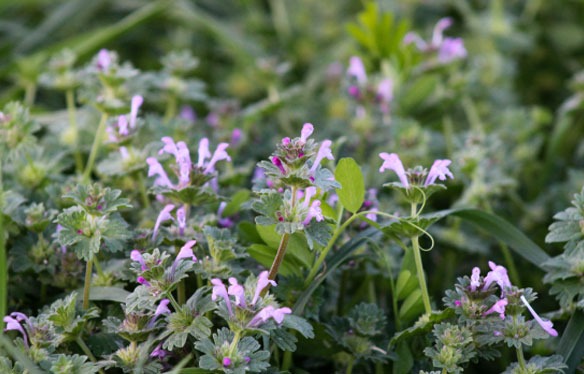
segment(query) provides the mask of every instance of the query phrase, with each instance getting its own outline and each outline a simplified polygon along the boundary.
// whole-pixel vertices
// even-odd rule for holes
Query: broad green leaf
[[[241,190],[232,195],[230,202],[226,205],[222,213],[224,217],[228,217],[234,215],[239,211],[242,204],[248,201],[250,194],[250,190]]]
[[[90,290],[89,300],[102,300],[113,301],[121,303],[125,303],[126,299],[130,292],[118,287],[92,287]]]
[[[418,316],[423,310],[422,294],[421,289],[417,288],[408,295],[400,308],[399,313],[399,317],[401,320],[405,320],[409,321]]]
[[[359,166],[352,158],[344,158],[339,161],[335,170],[335,180],[340,183],[342,187],[336,190],[339,200],[345,209],[353,213],[357,212],[361,207],[363,203],[365,195],[365,188],[363,175]]]
[[[402,270],[399,274],[396,284],[396,290],[395,290],[398,300],[403,300],[412,292],[418,287],[418,281],[415,275],[409,270]]]

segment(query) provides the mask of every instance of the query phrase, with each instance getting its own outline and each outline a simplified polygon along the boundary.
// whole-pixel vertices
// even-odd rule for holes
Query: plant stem
[[[85,310],[89,308],[89,297],[91,284],[92,270],[93,258],[91,258],[91,259],[87,261],[86,268],[84,285],[83,300],[83,309]]]
[[[426,314],[431,314],[431,307],[426,282],[421,256],[418,239],[418,236],[414,236],[411,238],[412,246],[416,268],[416,271],[420,288],[422,293],[422,298]]]
[[[268,279],[274,280],[277,274],[279,268],[284,258],[288,243],[290,238],[290,234],[284,233],[281,238],[281,240],[275,257],[269,272]],[[267,287],[262,291],[267,291],[268,287]]]
[[[2,180],[2,158],[0,154],[0,316],[5,316],[7,308],[8,286],[8,272],[6,250],[5,231],[3,217],[4,198]],[[2,319],[0,322],[0,331],[4,331],[4,323]]]
[[[523,352],[521,347],[516,347],[517,356],[519,365],[522,373],[526,373],[527,372],[526,368],[526,364]]]
[[[148,194],[146,190],[144,176],[143,176],[141,171],[138,171],[137,175],[139,187],[140,194],[142,199],[142,204],[144,208],[149,208],[150,206],[150,202],[148,196]]]
[[[102,140],[102,136],[105,131],[108,116],[106,113],[102,113],[99,125],[95,134],[93,143],[85,170],[83,174],[83,183],[88,183],[91,175],[99,147],[100,147]]]
[[[93,354],[89,348],[80,336],[76,338],[76,342],[85,354],[92,362],[96,363],[97,361],[96,357]],[[99,374],[104,374],[103,370],[99,369]]]
[[[27,82],[25,86],[25,102],[26,106],[31,107],[33,106],[35,100],[37,88],[36,84],[33,82]]]
[[[66,101],[67,109],[69,117],[69,125],[73,132],[74,141],[73,144],[73,149],[74,157],[75,161],[76,171],[79,176],[83,171],[83,162],[79,148],[79,135],[77,123],[76,118],[76,109],[75,105],[74,92],[71,88],[66,91]]]
[[[177,311],[181,309],[180,306],[180,304],[176,301],[171,292],[168,292],[166,295],[175,309]]]
[[[178,283],[177,290],[177,294],[178,302],[180,305],[184,305],[186,301],[186,297],[185,288],[184,279]]]
[[[352,374],[354,364],[354,360],[351,360],[348,365],[346,370],[346,374]]]
[[[283,372],[288,372],[291,366],[292,366],[292,362],[293,352],[291,351],[284,351],[283,356],[281,370]],[[293,332],[291,333],[294,335],[295,335]]]
[[[357,218],[359,217],[359,214],[354,214],[345,221],[341,226],[336,229],[331,238],[317,259],[307,277],[304,285],[307,287],[313,281],[317,274],[319,270],[321,265],[329,252],[340,235],[346,228],[351,223]]]
[[[170,95],[167,101],[166,110],[164,118],[164,123],[167,124],[172,118],[176,116],[177,108],[177,100],[176,96],[172,95]]]
[[[241,336],[241,332],[239,331],[235,333],[234,338],[229,348],[229,356],[232,356],[234,351],[236,348]]]

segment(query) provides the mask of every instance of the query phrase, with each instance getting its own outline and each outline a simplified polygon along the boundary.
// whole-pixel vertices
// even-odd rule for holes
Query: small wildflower
[[[386,114],[389,113],[389,104],[393,99],[393,80],[385,78],[381,81],[378,86],[377,91],[377,99],[379,103],[381,111]]]
[[[474,267],[472,271],[470,286],[470,288],[472,292],[476,291],[477,287],[481,286],[480,285],[480,268],[476,267]]]
[[[159,186],[171,188],[174,188],[174,186],[168,177],[162,166],[155,157],[148,157],[146,160],[147,164],[149,165],[148,176],[149,177],[156,175],[158,176],[154,182],[154,186]]]
[[[279,308],[277,309],[272,306],[267,306],[258,312],[254,318],[249,322],[248,327],[257,327],[263,323],[267,322],[268,319],[272,318],[277,324],[281,324],[283,322],[285,315],[292,313],[291,309],[287,307]]]
[[[488,315],[492,313],[498,313],[501,319],[505,319],[505,307],[507,306],[508,302],[507,298],[503,298],[498,301],[488,310],[484,313],[484,315]]]
[[[158,344],[152,352],[151,351],[150,357],[157,357],[161,359],[167,356],[169,354],[163,349],[162,348],[162,343]]]
[[[278,284],[273,280],[268,279],[268,271],[264,271],[259,274],[255,291],[254,296],[251,302],[252,305],[255,305],[259,298],[260,294],[264,288],[271,284],[272,286],[276,286]]]
[[[332,154],[331,148],[332,142],[329,140],[324,140],[321,144],[319,150],[313,163],[310,169],[310,173],[313,174],[323,159],[325,158],[329,160],[334,160],[334,156]]]
[[[152,241],[154,241],[155,240],[158,233],[159,228],[162,223],[169,220],[172,220],[173,218],[170,213],[176,207],[172,204],[167,204],[162,210],[159,215],[157,219],[153,230]]]
[[[196,113],[192,107],[187,105],[185,105],[181,107],[181,108],[179,116],[180,118],[185,120],[191,123],[195,122],[197,118]]]
[[[512,287],[512,286],[507,273],[507,269],[505,267],[498,265],[491,261],[489,261],[489,266],[492,270],[485,276],[483,290],[487,290],[492,283],[497,283],[502,291],[502,295],[504,295],[506,289]]]
[[[305,144],[308,139],[312,133],[313,133],[314,129],[313,125],[310,123],[305,123],[301,131],[301,135],[300,139],[303,145],[304,144]]]
[[[231,366],[232,362],[232,360],[228,357],[224,357],[222,361],[223,367],[227,368]]]
[[[149,283],[144,277],[140,276],[136,278],[137,283],[138,283],[147,287],[151,287],[150,281]]]
[[[284,175],[286,175],[286,171],[281,160],[276,156],[273,156],[271,159],[272,164],[273,164],[279,168],[281,173]]]
[[[183,259],[190,259],[194,262],[197,262],[197,257],[193,254],[192,247],[197,243],[196,240],[191,240],[187,242],[186,242],[181,249],[177,255],[175,261],[175,263]]]
[[[429,172],[425,182],[423,186],[427,186],[433,184],[437,178],[442,181],[446,180],[446,177],[453,179],[455,178],[448,168],[452,161],[446,159],[442,160],[438,159],[439,160],[435,160]]]
[[[448,18],[443,18],[439,20],[434,28],[432,38],[430,43],[428,43],[415,33],[411,32],[405,35],[403,42],[407,44],[415,43],[419,51],[426,52],[438,51],[438,62],[445,64],[454,60],[466,57],[467,53],[462,38],[443,37],[443,32],[452,25],[452,19]]]
[[[110,53],[107,49],[102,49],[98,52],[97,61],[97,69],[103,72],[107,70],[111,64],[112,60]]]
[[[382,165],[379,170],[380,172],[384,172],[386,169],[393,170],[397,175],[401,183],[405,188],[409,188],[409,183],[402,163],[399,157],[396,153],[390,154],[383,152],[378,155],[384,160]]]
[[[131,251],[131,255],[130,257],[132,261],[139,262],[141,266],[141,270],[144,271],[148,269],[146,265],[142,255],[139,250],[134,249],[134,250]]]
[[[213,278],[215,279],[211,279],[211,284],[213,285],[212,292],[212,300],[215,301],[218,297],[223,298],[225,302],[230,315],[232,315],[232,309],[231,304],[227,290],[225,286],[221,280],[217,278]]]
[[[245,292],[244,287],[238,283],[237,279],[231,276],[228,280],[230,285],[228,289],[228,294],[234,296],[235,298],[235,303],[239,306],[244,308],[246,307]]]
[[[315,218],[317,222],[323,221],[324,219],[321,208],[320,209],[321,202],[318,200],[314,200],[311,204],[308,210],[308,213],[306,217],[303,222],[303,225],[307,226],[313,218]]]
[[[540,317],[539,316],[534,310],[523,295],[520,298],[523,303],[528,309],[536,321],[542,328],[545,331],[550,335],[555,337],[558,336],[558,332],[553,328],[553,323],[549,320],[545,320]]]
[[[367,81],[367,77],[364,65],[361,59],[356,56],[352,56],[349,62],[349,66],[347,72],[348,75],[355,78],[360,85],[365,85]]]

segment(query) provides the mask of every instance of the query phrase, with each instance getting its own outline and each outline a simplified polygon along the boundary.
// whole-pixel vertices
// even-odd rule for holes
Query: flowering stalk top
[[[425,41],[417,34],[413,32],[406,34],[403,41],[406,45],[414,43],[419,50],[423,52],[438,52],[438,61],[443,64],[446,64],[452,61],[466,57],[467,53],[462,38],[443,37],[443,32],[453,24],[452,19],[448,18],[442,18],[437,23],[434,28],[431,40],[429,43]]]
[[[448,177],[452,179],[455,178],[448,168],[452,161],[446,159],[442,160],[435,160],[429,172],[410,169],[406,172],[402,163],[399,157],[396,153],[389,154],[385,152],[378,154],[383,161],[379,171],[382,172],[389,169],[396,173],[403,188],[409,189],[411,184],[420,185],[424,175],[426,178],[423,187],[427,187],[431,185],[435,184],[436,179],[443,181]]]

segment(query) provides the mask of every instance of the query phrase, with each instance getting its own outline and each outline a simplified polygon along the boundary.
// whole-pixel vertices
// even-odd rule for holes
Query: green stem
[[[346,374],[352,374],[354,364],[354,360],[351,360],[348,365],[346,370]]]
[[[526,373],[527,372],[525,358],[521,347],[516,347],[516,351],[519,365],[522,373]]]
[[[103,271],[99,261],[97,257],[93,257],[93,266],[94,266],[96,271],[99,276],[103,276]]]
[[[236,348],[241,336],[241,332],[239,331],[235,333],[234,338],[229,348],[229,356],[232,356]]]
[[[92,362],[97,363],[97,359],[96,358],[91,351],[84,341],[83,341],[81,337],[77,337],[76,342],[85,354]],[[99,369],[99,374],[104,374],[103,370]]]
[[[431,307],[426,282],[421,256],[418,239],[418,236],[414,236],[411,238],[412,246],[416,268],[416,271],[420,288],[422,293],[422,298],[426,314],[431,314]]]
[[[139,172],[137,173],[138,179],[139,189],[142,201],[142,204],[144,208],[149,208],[150,206],[150,202],[148,196],[148,195],[145,184],[144,176],[143,176],[141,171],[137,171]]]
[[[25,89],[25,102],[26,106],[31,107],[33,106],[35,100],[37,88],[36,84],[34,82],[30,82],[26,84]]]
[[[73,136],[74,140],[73,145],[73,150],[75,162],[76,171],[79,176],[83,171],[83,162],[81,154],[79,148],[79,135],[77,122],[76,117],[76,109],[75,105],[74,92],[71,88],[66,91],[66,100],[67,108],[69,119],[69,125],[73,132]]]
[[[94,166],[96,155],[97,157],[98,150],[102,142],[102,137],[105,130],[106,125],[108,116],[106,113],[102,113],[99,125],[95,134],[94,141],[92,146],[87,164],[85,170],[83,174],[83,182],[88,183],[90,179],[90,176]]]
[[[8,288],[8,271],[6,250],[5,229],[3,220],[4,216],[3,217],[4,198],[2,180],[2,159],[0,154],[0,316],[2,317],[6,315],[7,308]],[[4,323],[2,319],[0,322],[0,331],[4,331]]]
[[[167,124],[170,120],[176,116],[177,110],[177,100],[176,96],[172,95],[170,95],[167,102],[165,115],[164,118],[164,123]]]
[[[83,309],[85,310],[89,308],[89,297],[91,284],[92,270],[93,258],[91,258],[91,259],[87,261],[86,268],[84,285],[83,300]]]
[[[291,351],[284,351],[283,356],[281,370],[283,372],[288,372],[292,365],[293,352]],[[291,333],[295,336],[294,332]]]
[[[175,310],[175,311],[179,311],[181,309],[179,304],[174,297],[171,292],[167,292],[169,293],[166,293],[167,298],[169,299]]]
[[[313,281],[317,274],[329,251],[330,251],[340,235],[355,219],[359,217],[359,214],[354,214],[350,217],[339,227],[335,231],[332,236],[327,245],[320,254],[310,271],[304,284],[306,288]]]
[[[282,235],[280,243],[275,257],[269,272],[268,279],[274,280],[278,272],[280,266],[284,258],[288,243],[290,238],[290,234],[286,233]],[[267,287],[262,290],[267,292],[268,287]],[[266,292],[261,292],[264,294]]]
[[[186,296],[184,280],[182,280],[178,283],[177,290],[177,294],[178,302],[180,305],[184,305],[186,302]]]

